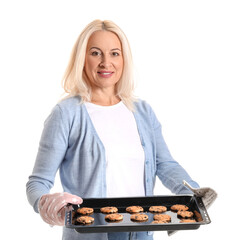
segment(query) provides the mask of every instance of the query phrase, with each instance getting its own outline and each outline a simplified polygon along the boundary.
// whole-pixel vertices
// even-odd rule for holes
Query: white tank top
[[[85,103],[87,110],[98,135],[105,148],[106,158],[106,175],[107,197],[122,197],[145,196],[144,177],[144,164],[145,160],[144,151],[140,139],[135,119],[133,113],[126,107],[122,101],[117,104],[110,106],[102,106],[91,103]]]

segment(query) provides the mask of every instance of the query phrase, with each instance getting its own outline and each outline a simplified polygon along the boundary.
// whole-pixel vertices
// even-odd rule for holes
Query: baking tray
[[[200,225],[209,224],[211,221],[201,198],[193,195],[169,195],[167,196],[137,197],[123,198],[89,198],[83,199],[83,203],[80,205],[73,205],[66,207],[65,223],[65,227],[74,229],[80,233],[93,233],[116,232],[153,231],[160,231],[169,230],[167,231],[198,229]],[[194,217],[197,222],[193,223],[180,223],[180,219],[177,217],[177,213],[171,211],[170,207],[175,204],[183,204],[188,206],[190,211],[194,211]],[[172,218],[170,223],[160,224],[152,224],[154,214],[149,212],[148,210],[150,206],[166,206],[168,211],[164,214],[169,214]],[[94,218],[94,223],[90,225],[81,225],[75,222],[75,218],[80,215],[75,211],[80,207],[90,207],[94,209],[94,213],[90,216]],[[134,205],[141,206],[144,208],[144,213],[148,215],[148,222],[132,222],[130,219],[131,214],[126,212],[126,207]],[[105,214],[100,212],[100,208],[107,206],[114,206],[118,208],[118,212],[123,215],[123,221],[115,223],[105,221]]]

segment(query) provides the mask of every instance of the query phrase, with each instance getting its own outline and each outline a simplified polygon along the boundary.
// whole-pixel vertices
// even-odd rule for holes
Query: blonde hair
[[[116,89],[117,96],[119,97],[130,110],[133,110],[133,102],[136,100],[133,94],[134,89],[133,68],[132,56],[130,46],[126,36],[120,28],[116,24],[111,21],[105,20],[106,21],[96,20],[87,25],[81,33],[78,38],[73,48],[71,55],[70,60],[66,69],[62,82],[65,93],[69,94],[65,97],[80,96],[82,100],[81,102],[87,102],[91,101],[91,87],[89,86],[87,77],[84,70],[86,52],[87,44],[90,37],[94,32],[102,30],[113,32],[117,35],[121,42],[124,62],[123,72],[121,78],[117,84]]]

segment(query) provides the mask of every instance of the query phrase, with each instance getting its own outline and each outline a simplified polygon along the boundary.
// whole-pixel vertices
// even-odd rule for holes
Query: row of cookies
[[[77,213],[84,215],[90,215],[94,213],[94,209],[93,208],[83,207],[78,209],[77,208]],[[104,207],[100,209],[100,212],[106,214],[113,214],[118,212],[118,208],[116,207]],[[131,206],[126,208],[126,212],[131,213],[139,213],[144,211],[144,209],[140,206]],[[154,213],[158,213],[167,211],[167,208],[163,206],[151,206],[149,209],[150,212]]]
[[[167,211],[167,208],[164,206],[152,206],[149,208],[149,212],[156,213],[161,213]],[[182,211],[187,211],[189,208],[185,205],[178,204],[171,206],[171,210],[175,212]],[[142,212],[145,210],[140,206],[131,206],[126,208],[126,212],[133,213],[137,213]],[[104,207],[99,210],[103,213],[108,214],[119,212],[117,211],[119,210],[115,207]],[[77,212],[80,213],[84,215],[89,215],[93,213],[93,208],[82,207],[84,208],[78,208]]]
[[[112,222],[117,223],[122,221],[123,219],[123,215],[118,213],[114,213],[112,214],[108,214],[105,216],[105,220],[108,222]],[[139,222],[144,222],[148,220],[148,216],[145,214],[132,214],[130,218],[132,220],[130,221]],[[87,225],[88,224],[92,224],[94,222],[94,218],[89,216],[79,216],[81,217],[77,217],[76,221],[79,223]]]
[[[163,206],[152,206],[149,208],[149,212],[154,213],[162,213],[167,211],[167,207]],[[111,214],[119,212],[117,207],[104,207],[100,209],[100,212],[106,214]],[[139,213],[144,211],[144,209],[140,206],[130,206],[126,208],[126,212],[131,213]],[[77,208],[77,212],[83,215],[89,215],[93,214],[94,210],[93,208],[83,207],[78,209]],[[181,205],[178,204],[171,206],[171,210],[176,212],[181,211],[187,211],[188,209],[188,207],[184,205]]]
[[[151,223],[156,224],[163,224],[170,223],[171,221],[171,216],[167,214],[158,214],[154,215],[154,221]],[[132,214],[130,218],[132,222],[144,222],[148,221],[148,215],[141,213],[137,213],[139,214]],[[121,214],[115,213],[113,214],[109,214],[105,216],[105,220],[109,222],[121,222],[123,219],[123,215]],[[94,218],[89,216],[81,216],[76,219],[79,223],[87,225],[87,224],[91,224],[94,222]],[[197,221],[193,219],[181,219],[180,223],[192,223]]]

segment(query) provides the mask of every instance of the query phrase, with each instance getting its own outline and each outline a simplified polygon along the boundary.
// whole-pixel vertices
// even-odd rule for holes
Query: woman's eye
[[[90,54],[93,56],[97,56],[101,54],[97,51],[95,51]]]
[[[114,56],[118,56],[121,55],[117,52],[113,52],[112,55]]]

